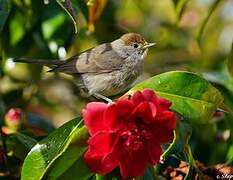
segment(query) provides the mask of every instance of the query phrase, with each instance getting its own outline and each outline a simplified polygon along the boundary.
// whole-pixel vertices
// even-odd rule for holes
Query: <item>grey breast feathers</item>
[[[124,58],[121,58],[112,48],[111,44],[110,43],[106,43],[93,48],[88,50],[84,52],[79,55],[74,56],[70,58],[63,63],[58,65],[50,71],[57,72],[61,72],[71,74],[79,73],[77,74],[84,73],[98,73],[111,72],[114,70],[120,69],[121,66],[123,62]]]

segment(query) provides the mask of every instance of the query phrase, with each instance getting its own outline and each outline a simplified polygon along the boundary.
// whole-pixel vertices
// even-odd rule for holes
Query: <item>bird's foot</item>
[[[109,103],[110,104],[114,102],[110,99],[98,93],[94,93],[91,95],[97,98],[97,99],[101,99]]]

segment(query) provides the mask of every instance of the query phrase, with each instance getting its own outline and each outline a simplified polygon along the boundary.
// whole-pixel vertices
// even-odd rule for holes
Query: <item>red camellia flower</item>
[[[122,98],[111,104],[107,104],[100,102],[95,102],[89,103],[83,111],[83,118],[90,135],[88,142],[88,149],[84,155],[84,159],[86,163],[93,172],[104,174],[111,172],[115,168],[119,166],[121,174],[123,178],[134,177],[143,175],[144,171],[148,166],[153,165],[159,162],[162,151],[160,145],[168,142],[173,139],[173,131],[176,125],[176,120],[174,112],[169,111],[169,107],[171,106],[171,102],[165,99],[159,97],[151,90],[147,89],[142,92],[136,91],[130,99]]]

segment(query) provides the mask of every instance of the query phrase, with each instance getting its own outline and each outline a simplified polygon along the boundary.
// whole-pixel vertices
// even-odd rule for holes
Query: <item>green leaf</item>
[[[88,21],[88,7],[85,1],[77,1],[79,2],[75,1],[78,3],[74,4],[76,3],[73,4],[76,5],[76,6],[78,9],[82,14],[85,18],[86,21]]]
[[[226,69],[225,67],[224,70],[219,72],[213,72],[203,73],[204,77],[211,82],[212,82],[221,86],[218,87],[223,90],[222,91],[222,92],[225,97],[224,104],[221,104],[220,108],[224,110],[230,114],[233,118],[233,112],[232,108],[231,108],[233,104],[232,103],[231,97],[233,94],[233,77],[232,79]],[[225,89],[229,91],[229,94],[225,92]]]
[[[0,31],[2,30],[7,19],[10,12],[11,6],[11,1],[9,0],[0,0]]]
[[[82,127],[79,132],[78,130],[77,138],[79,139],[74,139],[73,141],[74,143],[70,144],[66,151],[64,152],[60,158],[56,160],[54,164],[50,169],[48,175],[47,174],[48,179],[70,179],[69,176],[76,176],[76,175],[81,179],[85,179],[89,178],[92,174],[86,166],[84,162],[82,160],[82,155],[86,149],[86,143],[87,131],[85,127]],[[78,144],[77,144],[74,142],[78,142]]]
[[[105,180],[106,178],[102,175],[96,174],[95,177],[96,180]]]
[[[204,31],[211,16],[217,7],[218,5],[221,1],[222,0],[215,0],[215,1],[210,8],[208,12],[208,14],[206,18],[204,20],[202,24],[199,32],[197,36],[197,40],[200,47],[201,46],[201,42],[202,36]]]
[[[10,37],[10,43],[13,47],[14,46],[25,36],[26,31],[25,26],[23,26],[21,25],[25,23],[25,16],[17,12],[15,12],[14,18],[9,21],[9,28],[11,36]]]
[[[177,16],[177,22],[179,22],[180,18],[181,18],[185,8],[189,0],[178,0],[180,1],[174,0],[173,3],[174,3]]]
[[[78,30],[77,29],[77,25],[75,17],[76,16],[74,12],[71,0],[56,0],[59,5],[65,10],[70,17],[73,22],[75,31],[76,34]]]
[[[229,55],[227,63],[228,67],[228,71],[232,78],[233,76],[233,44],[232,42],[232,47]]]
[[[87,180],[92,176],[94,175],[87,167],[84,162],[83,157],[80,157],[73,165],[58,178],[54,178],[52,179],[56,180],[73,179],[74,177],[78,177],[78,180]]]
[[[7,147],[8,151],[9,151],[13,152],[14,156],[15,156],[23,160],[24,160],[27,154],[31,149],[37,142],[36,140],[24,134],[20,133],[15,133],[17,134],[10,134],[7,138]]]
[[[61,14],[56,14],[58,15],[55,15],[49,19],[48,19],[42,23],[42,28],[43,36],[44,36],[46,40],[52,39],[52,36],[60,26],[61,28],[63,24],[64,26],[65,19],[65,15]]]
[[[233,145],[231,145],[228,150],[227,155],[227,160],[226,164],[228,165],[231,164],[229,165],[233,164]]]
[[[128,93],[131,94],[136,90],[142,90],[148,88],[155,90],[158,95],[165,98],[170,100],[172,103],[171,109],[175,111],[181,115],[186,119],[193,123],[204,123],[208,122],[217,108],[222,102],[223,98],[220,92],[215,88],[207,81],[201,77],[193,73],[182,71],[172,71],[170,72],[164,73],[153,77],[137,85],[131,89]]]
[[[28,136],[21,133],[18,133],[10,135],[10,137],[14,137],[19,141],[29,150],[38,142],[36,140]]]
[[[48,179],[56,179],[61,176],[64,172],[66,172],[69,168],[80,156],[85,150],[85,147],[81,148],[74,146],[70,147],[63,153],[63,154],[54,164],[50,171],[51,171],[48,176]]]
[[[153,172],[153,171],[148,168],[145,170],[145,171],[144,175],[142,179],[143,180],[153,180],[154,179]]]
[[[22,174],[21,179],[24,180],[29,180],[42,179],[49,168],[55,161],[57,159],[63,154],[71,143],[81,143],[77,140],[80,140],[79,133],[83,131],[81,127],[82,127],[82,122],[80,118],[76,118],[76,119],[70,121],[59,128],[53,132],[47,137],[35,145],[28,154],[24,162],[22,170]],[[84,137],[82,132],[81,137],[81,141],[82,139],[82,142]]]

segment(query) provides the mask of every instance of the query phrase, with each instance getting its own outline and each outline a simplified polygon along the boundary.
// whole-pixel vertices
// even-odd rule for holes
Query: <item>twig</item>
[[[7,173],[9,176],[10,172],[9,174],[8,162],[7,147],[6,142],[6,138],[4,137],[6,137],[3,131],[2,132],[2,127],[0,124],[0,133],[3,147],[3,151],[4,155],[6,158],[5,163],[4,161],[6,171],[6,175]]]

